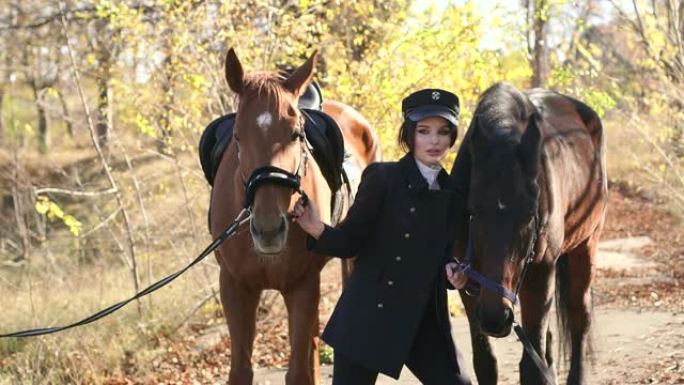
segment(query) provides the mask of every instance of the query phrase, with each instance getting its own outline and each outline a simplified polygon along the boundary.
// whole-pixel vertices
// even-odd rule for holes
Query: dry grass
[[[645,117],[613,110],[604,120],[607,142],[607,163],[609,180],[614,184],[634,191],[642,197],[659,204],[665,209],[681,217],[684,213],[684,159],[678,158],[669,147],[667,134],[670,130],[668,119],[657,117]]]
[[[101,221],[117,209],[110,197],[78,198],[53,195],[52,199],[66,212],[84,223],[81,238],[71,235],[60,221],[48,221],[46,240],[32,240],[32,247],[27,260],[0,267],[0,303],[2,314],[1,332],[71,323],[134,294],[132,275],[117,244],[126,244],[122,222],[116,219],[103,226]],[[101,384],[132,371],[151,370],[152,361],[167,352],[160,344],[160,337],[166,335],[171,339],[198,304],[217,286],[217,264],[210,256],[204,263],[139,304],[133,303],[116,313],[96,323],[50,336],[24,339],[8,339],[0,341],[0,384]],[[130,172],[121,156],[112,158],[112,165],[131,216],[142,288],[168,274],[180,269],[199,253],[210,239],[206,226],[207,187],[197,171],[193,154],[182,155],[178,163],[160,156],[139,153],[132,157],[148,217],[149,243],[145,244],[145,226]],[[106,185],[91,150],[20,156],[21,185],[28,195],[31,187],[55,186],[74,189],[95,189]],[[11,184],[12,157],[4,152],[0,157],[0,179],[6,187]],[[4,217],[1,224],[9,230],[16,226],[12,217]],[[194,315],[205,321],[206,316],[215,316],[215,311],[210,314],[200,312]],[[0,255],[2,261],[9,261],[13,255]],[[185,184],[187,195],[182,192],[180,174]],[[9,188],[3,188],[2,194],[8,194]],[[183,328],[177,338],[183,338]]]
[[[150,360],[160,353],[158,339],[160,335],[170,334],[180,326],[189,313],[204,295],[196,283],[204,281],[200,270],[195,270],[142,302],[140,315],[136,304],[132,304],[118,312],[96,323],[50,336],[19,340],[7,340],[0,342],[0,351],[4,375],[0,376],[12,383],[30,384],[43,383],[102,383],[107,377],[119,375],[128,360],[132,360],[139,370],[149,366]],[[2,284],[4,314],[3,331],[50,325],[65,325],[130,296],[133,292],[127,268],[121,267],[108,268],[102,265],[73,271],[66,279],[53,279],[38,272],[26,271],[24,281],[10,287],[6,284]],[[177,267],[175,263],[154,268],[158,272]]]

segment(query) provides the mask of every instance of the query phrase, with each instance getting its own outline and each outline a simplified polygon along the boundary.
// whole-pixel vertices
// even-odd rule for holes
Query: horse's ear
[[[537,112],[535,112],[529,117],[527,126],[525,131],[521,138],[519,149],[519,155],[526,171],[530,176],[535,177],[537,176],[539,168],[542,145],[541,130],[539,126],[540,122],[540,118]]]
[[[226,56],[225,65],[225,75],[229,86],[235,93],[239,94],[243,91],[244,85],[244,73],[243,68],[233,48],[230,48]]]
[[[317,61],[317,50],[313,53],[306,62],[295,70],[290,77],[283,81],[283,87],[297,96],[301,95],[308,84],[311,80]]]

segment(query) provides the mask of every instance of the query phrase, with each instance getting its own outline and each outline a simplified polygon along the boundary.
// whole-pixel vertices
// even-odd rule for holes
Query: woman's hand
[[[302,229],[316,239],[318,239],[325,228],[324,223],[320,220],[320,216],[314,202],[309,199],[307,199],[300,197],[296,203],[292,213],[294,222],[295,220]]]
[[[454,262],[448,262],[446,265],[446,270],[447,278],[454,288],[458,290],[462,289],[466,285],[468,278],[459,267],[458,263]]]

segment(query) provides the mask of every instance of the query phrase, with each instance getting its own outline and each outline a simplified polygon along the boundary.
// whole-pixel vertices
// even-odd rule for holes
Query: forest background
[[[235,110],[236,100],[224,81],[223,60],[228,49],[233,46],[249,71],[299,64],[315,50],[321,54],[316,76],[326,97],[352,105],[368,119],[381,139],[384,160],[397,159],[401,153],[394,138],[401,119],[400,101],[409,92],[424,87],[440,87],[459,94],[462,107],[461,126],[466,128],[480,92],[502,79],[522,88],[543,86],[574,96],[595,108],[603,118],[608,140],[609,182],[651,197],[677,216],[684,212],[684,1],[525,0],[505,2],[381,0],[250,0],[246,1],[182,0],[1,0],[0,5],[0,307],[0,333],[26,328],[68,323],[130,295],[188,262],[210,240],[206,225],[209,190],[199,166],[197,146],[202,129],[216,117]],[[217,295],[217,265],[209,259],[169,287],[99,323],[54,337],[0,341],[0,383],[124,383],[123,378],[145,382],[179,341],[192,339],[196,329],[223,322]],[[276,293],[266,293],[259,312],[262,331],[255,355],[262,366],[279,365],[287,354],[286,340],[268,346],[280,346],[266,353],[258,347],[268,337],[268,315]],[[228,360],[216,363],[216,377],[226,373]]]

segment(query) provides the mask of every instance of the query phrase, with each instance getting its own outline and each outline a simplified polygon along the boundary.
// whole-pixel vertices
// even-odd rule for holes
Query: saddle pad
[[[232,138],[236,114],[232,113],[218,118],[209,124],[205,129],[200,139],[199,146],[199,152],[200,162],[207,182],[213,187],[214,178],[224,152]]]
[[[321,110],[300,109],[305,118],[305,131],[307,139],[312,148],[312,154],[323,174],[332,192],[338,191],[342,185],[342,167],[345,153],[343,136],[340,128],[336,122],[328,115]]]

